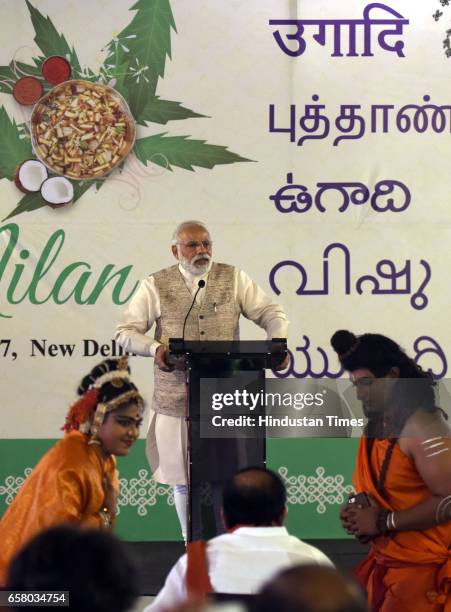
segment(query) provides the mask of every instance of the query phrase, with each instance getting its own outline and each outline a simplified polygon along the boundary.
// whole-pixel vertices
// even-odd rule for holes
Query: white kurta
[[[147,438],[147,456],[155,479],[159,482],[172,485],[186,483],[186,424],[182,418],[159,414],[151,410],[149,428]],[[159,293],[152,275],[143,280],[138,290],[132,298],[117,327],[115,338],[125,350],[139,355],[154,357],[160,343],[147,334],[160,317],[161,313]],[[268,338],[287,338],[288,320],[282,308],[273,302],[257,284],[244,272],[235,268],[234,277],[234,297],[240,312],[265,330]],[[179,269],[193,298],[198,288],[198,283],[201,279],[205,281],[205,287],[200,289],[195,302],[201,305],[208,282],[209,269],[204,275],[192,275],[179,264]]]
[[[334,566],[329,558],[318,549],[289,534],[285,527],[241,527],[233,532],[218,536],[209,541],[207,547],[207,558],[210,581],[215,592],[252,594],[258,592],[262,585],[282,569],[298,564],[316,564]],[[163,587],[152,604],[145,608],[143,612],[160,612],[184,601],[187,596],[185,581],[187,558],[184,554],[170,571]]]

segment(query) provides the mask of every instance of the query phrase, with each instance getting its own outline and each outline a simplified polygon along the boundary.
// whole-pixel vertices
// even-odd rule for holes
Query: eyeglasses
[[[187,248],[192,249],[196,249],[202,246],[207,250],[211,248],[213,243],[209,240],[204,240],[202,241],[189,241],[185,243],[181,242],[177,242],[178,245],[184,246]]]
[[[374,378],[367,377],[363,377],[352,381],[352,385],[355,387],[366,387],[368,388],[372,386],[376,379]]]

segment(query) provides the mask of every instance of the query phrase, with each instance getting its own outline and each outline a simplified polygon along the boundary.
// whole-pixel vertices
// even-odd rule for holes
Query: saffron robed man
[[[239,319],[242,314],[265,330],[268,338],[286,338],[288,321],[283,309],[271,301],[261,288],[252,281],[246,273],[230,265],[212,262],[212,240],[206,225],[197,221],[184,221],[174,231],[171,248],[176,264],[152,274],[144,280],[130,302],[117,327],[116,338],[125,350],[154,358],[154,393],[147,442],[147,455],[155,480],[173,486],[176,507],[184,537],[186,537],[186,453],[187,437],[185,417],[186,409],[185,372],[170,363],[168,352],[168,338],[182,336],[183,324],[197,291],[196,299],[186,322],[184,338],[193,341],[239,340]],[[146,334],[155,325],[154,338]],[[283,369],[287,364],[287,358],[278,368]],[[206,284],[199,290],[199,280]]]

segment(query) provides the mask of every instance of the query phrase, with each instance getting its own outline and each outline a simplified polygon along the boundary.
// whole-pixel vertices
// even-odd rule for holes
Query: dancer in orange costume
[[[25,482],[0,521],[0,585],[5,583],[9,563],[15,555],[33,536],[51,526],[68,522],[82,523],[87,526],[109,529],[113,528],[116,511],[116,502],[119,490],[116,468],[115,455],[126,455],[138,436],[141,422],[144,403],[136,387],[129,379],[130,371],[125,360],[108,359],[97,366],[82,381],[78,389],[79,399],[70,409],[64,426],[65,436],[44,455]]]
[[[371,551],[355,572],[367,590],[372,612],[451,612],[451,432],[441,409],[435,405],[434,381],[389,338],[378,334],[367,334],[357,337],[345,330],[334,333],[331,342],[345,369],[349,371],[368,422],[358,450],[354,479],[356,493],[365,493],[340,511],[344,529],[362,541],[371,543]]]

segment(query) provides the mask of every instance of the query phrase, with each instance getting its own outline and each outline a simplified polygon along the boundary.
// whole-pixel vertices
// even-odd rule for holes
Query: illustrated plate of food
[[[33,110],[31,118],[31,135],[33,147],[36,156],[51,172],[71,179],[82,180],[99,179],[108,174],[124,160],[133,148],[136,135],[136,125],[126,102],[119,93],[109,86],[82,80],[70,80],[59,84],[39,100]]]

